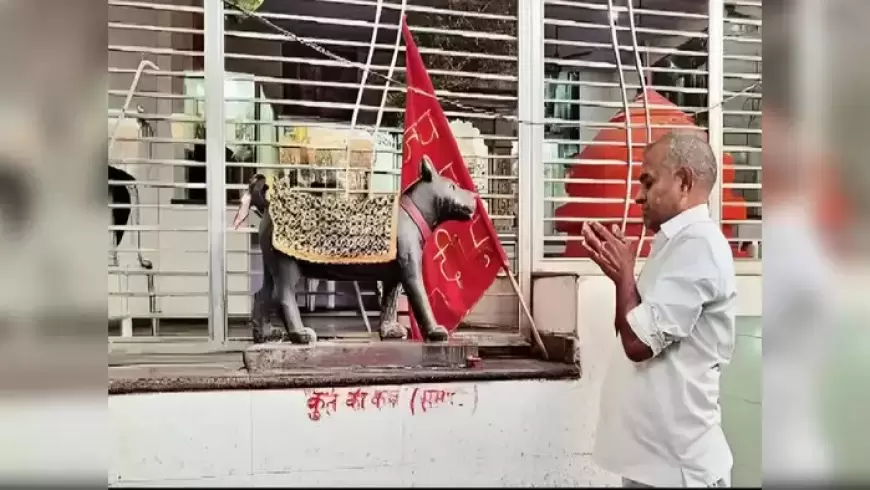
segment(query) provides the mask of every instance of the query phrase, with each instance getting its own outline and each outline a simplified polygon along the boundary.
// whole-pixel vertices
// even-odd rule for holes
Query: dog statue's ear
[[[263,174],[259,173],[255,173],[249,180],[249,187],[255,185],[258,181],[265,180],[266,178]]]
[[[433,178],[437,173],[432,162],[431,161],[428,156],[424,155],[421,160],[421,177],[422,181],[427,182],[432,182]]]

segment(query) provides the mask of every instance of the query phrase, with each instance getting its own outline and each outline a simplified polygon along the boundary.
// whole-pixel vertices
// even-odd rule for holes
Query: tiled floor
[[[722,394],[723,426],[734,456],[734,466],[732,474],[732,485],[742,487],[759,487],[762,481],[761,472],[761,403],[762,321],[761,317],[739,317],[737,323],[737,338],[732,363],[726,368],[722,378]]]

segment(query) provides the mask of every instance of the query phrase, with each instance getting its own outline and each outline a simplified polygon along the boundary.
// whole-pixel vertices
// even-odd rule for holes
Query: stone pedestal
[[[324,368],[378,368],[401,367],[405,368],[434,367],[455,368],[465,366],[467,357],[478,357],[478,346],[468,341],[452,341],[440,343],[421,343],[405,341],[379,342],[332,342],[324,341],[311,345],[301,345],[285,343],[272,343],[256,344],[246,348],[243,354],[244,366],[251,372]]]

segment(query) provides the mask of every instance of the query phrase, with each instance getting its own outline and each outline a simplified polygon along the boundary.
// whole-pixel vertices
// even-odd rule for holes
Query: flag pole
[[[503,268],[510,281],[525,316],[528,320],[530,325],[533,339],[535,343],[542,353],[544,360],[548,360],[549,356],[529,308],[525,301],[520,289],[520,287],[508,266],[504,263]]]

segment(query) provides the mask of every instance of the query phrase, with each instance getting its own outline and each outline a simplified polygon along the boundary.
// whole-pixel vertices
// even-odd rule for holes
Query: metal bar
[[[440,15],[449,15],[461,17],[468,17],[477,19],[500,20],[505,21],[516,20],[515,16],[469,11],[455,10],[417,5],[413,6],[409,5],[407,11]],[[109,0],[109,6],[119,6],[158,10],[166,10],[182,12],[200,13],[204,10],[198,7],[180,6],[148,2],[134,1]],[[376,6],[376,0],[318,0],[322,3],[333,3],[349,5]],[[312,22],[318,22],[317,18],[298,16],[291,16],[286,14],[259,12],[259,16],[270,19],[283,19],[300,17]],[[397,3],[384,3],[384,9],[402,10]],[[342,25],[352,25],[365,27],[365,21],[353,21]],[[228,16],[241,16],[237,11],[226,12]],[[341,22],[343,19],[331,18],[326,18],[332,21]]]
[[[147,292],[108,292],[109,297],[148,297],[153,294],[158,297],[203,297],[207,295],[207,292],[193,291],[164,291],[151,293]],[[331,296],[350,297],[351,294],[340,292],[328,293],[330,292],[307,291],[305,295],[314,296],[327,297]],[[229,291],[228,296],[249,296],[251,291],[245,290]],[[375,293],[366,291],[365,293],[361,291],[359,299],[353,293],[354,298],[360,300],[364,296],[375,296]],[[493,293],[488,296],[513,296],[513,294],[503,293]]]
[[[122,297],[120,302],[121,304],[121,337],[133,337],[133,327],[131,313],[130,315],[129,301],[128,297]],[[129,274],[123,274],[118,278],[119,289],[125,291],[129,291]],[[125,272],[128,270],[125,266]]]
[[[593,121],[575,121],[571,125],[571,121],[552,118],[544,118],[544,124],[551,124],[555,126],[563,125],[568,126],[582,128],[593,128],[598,129],[622,127],[622,123],[617,123]],[[548,137],[545,142],[561,142],[565,144],[583,145],[579,140],[565,140],[556,138]],[[653,124],[652,127],[662,129],[686,128],[683,126],[663,124]],[[605,145],[614,145],[613,143],[607,142],[593,142],[588,144],[604,146]]]
[[[356,62],[347,62],[330,59],[325,59],[305,57],[227,53],[226,58],[243,60],[269,62],[302,63],[314,66],[346,68],[352,64],[356,66]],[[429,72],[434,75],[471,78],[481,80],[498,80],[508,82],[516,82],[516,77],[506,74],[486,72],[464,72],[433,69]],[[203,54],[196,52],[187,52],[168,50],[173,52],[167,53],[166,48],[155,48],[139,46],[118,46],[114,45],[109,47],[109,51],[116,51],[147,54],[171,54],[189,56],[199,56]],[[615,65],[611,63],[594,61],[556,59],[546,58],[547,62],[557,63],[566,66],[606,69],[614,69]],[[707,71],[699,69],[683,69],[652,66],[647,69],[652,72],[684,74],[694,74],[703,75]],[[368,71],[387,72],[389,66],[373,64]],[[562,41],[558,43],[573,46],[580,46],[579,42],[569,41]],[[404,71],[405,67],[397,67],[397,71]],[[461,53],[463,57],[472,57]],[[358,63],[363,67],[363,63]]]
[[[419,50],[420,54],[435,54],[449,56],[486,59],[516,62],[516,56],[500,54],[494,54],[482,52],[446,50],[436,48],[420,46]],[[326,47],[333,46],[363,48],[367,49],[371,44],[365,42],[319,37],[300,37],[301,40]],[[286,35],[249,31],[226,31],[226,36],[231,37],[265,40],[270,40],[280,42],[286,41]],[[385,51],[393,49],[391,45],[380,43],[374,43],[375,49]],[[396,49],[396,53],[404,53],[404,46],[400,46]],[[401,29],[395,31],[401,36]]]
[[[204,56],[204,52],[184,50],[177,50],[169,48],[159,48],[146,46],[132,45],[108,45],[108,51],[113,51],[129,53],[152,54],[156,55],[169,56],[199,57]]]
[[[351,89],[362,88],[366,90],[382,91],[385,87],[368,83],[364,84],[349,82],[340,82],[308,80],[289,78],[279,78],[264,76],[255,76],[252,81],[285,85],[328,87]],[[435,91],[436,96],[454,99],[467,98],[482,101],[516,102],[516,97],[511,95],[491,94],[480,92]],[[154,98],[184,100],[201,100],[201,97],[191,95],[169,94],[157,92],[137,92],[135,96],[145,98]],[[259,100],[255,97],[228,97],[226,102],[237,101],[244,102],[248,101],[266,103],[272,101],[265,99]],[[195,121],[200,119],[191,116],[179,115],[154,114],[153,116],[176,117],[180,120]],[[123,91],[115,90],[109,90],[109,96],[122,96],[127,94]],[[404,87],[386,87],[387,92],[404,92]],[[137,116],[150,119],[151,114],[137,114]],[[388,72],[388,77],[394,78],[392,72]],[[110,113],[117,111],[117,109],[109,109]]]
[[[224,91],[225,72],[224,59],[224,4],[220,1],[205,1],[204,5],[205,97],[207,179],[208,210],[209,262],[208,276],[209,280],[209,302],[208,321],[210,340],[216,344],[225,344],[227,336],[226,256],[225,209],[226,184],[225,179],[225,149],[226,145]]]
[[[225,57],[241,60],[294,63],[301,63],[314,66],[345,68],[354,67],[364,72],[365,64],[361,63],[340,61],[331,59],[327,59],[304,57],[293,57],[269,55],[253,55],[237,53],[228,53]],[[430,75],[438,75],[471,78],[482,80],[498,80],[508,82],[516,82],[516,77],[506,74],[485,72],[449,71],[451,70],[429,69]],[[374,64],[367,71],[385,72],[389,70],[389,66]],[[405,72],[405,67],[400,67],[396,66],[395,70],[401,72]],[[149,53],[151,48],[147,48]],[[663,69],[660,71],[669,71]]]
[[[574,273],[583,276],[603,276],[603,273],[598,266],[589,259],[583,258],[553,258],[541,263],[538,271],[542,273]],[[747,259],[745,260],[735,260],[735,273],[739,276],[754,276],[762,274],[762,262],[758,260]],[[636,268],[636,272],[639,273],[646,260],[646,259],[637,261]]]
[[[706,20],[707,14],[660,10],[637,8],[633,8],[634,12],[639,15],[689,19]],[[554,5],[570,7],[580,9],[595,10],[604,12],[608,10],[608,7],[599,3],[592,3],[573,0],[544,0],[545,5]],[[627,12],[627,7],[615,6],[612,11],[622,14]]]
[[[546,63],[554,63],[563,66],[568,66],[586,68],[593,68],[611,70],[616,70],[620,68],[614,63],[599,61],[568,60],[564,59],[546,58]],[[651,66],[647,68],[647,72],[689,75],[704,75],[708,72],[703,69],[673,68]],[[623,71],[634,71],[633,67],[623,68]]]
[[[368,316],[368,312],[366,311],[362,296],[363,296],[357,281],[353,281],[354,291],[355,289],[355,295],[361,314],[363,321],[368,333],[371,334],[372,330],[370,322]]]
[[[129,30],[140,30],[149,32],[168,33],[202,35],[203,31],[199,29],[179,27],[171,27],[154,25],[134,24],[119,22],[108,22],[108,29]]]
[[[724,3],[728,5],[740,6],[762,8],[762,3],[760,0],[756,1],[742,0],[728,0]]]
[[[397,10],[404,12],[406,8],[410,12],[426,13],[437,15],[448,15],[492,20],[513,21],[517,20],[515,16],[506,14],[497,14],[468,11],[453,10],[449,9],[416,5],[409,5],[405,8],[398,4],[389,2],[383,4],[383,8]],[[318,0],[323,3],[334,3],[352,5],[375,6],[376,0]],[[400,25],[395,28],[400,31]]]
[[[124,120],[128,112],[130,104],[143,72],[149,66],[155,70],[160,70],[153,62],[146,60],[142,60],[137,67],[133,80],[129,89],[126,94],[124,105],[117,117],[115,123],[110,140],[108,144],[108,154],[110,155],[117,139],[117,134],[121,124]]]
[[[675,36],[689,38],[707,38],[708,34],[702,32],[694,31],[671,30],[651,28],[637,28],[637,34],[643,33],[646,34],[664,36]],[[584,22],[562,19],[553,19],[549,18],[544,21],[548,25],[553,25],[563,27],[570,27],[594,30],[605,30],[610,28],[606,25]],[[617,31],[628,31],[630,28],[623,26],[616,26]]]
[[[264,76],[256,76],[252,79],[257,82],[288,85],[330,87],[346,89],[359,89],[394,92],[403,92],[405,88],[348,82],[317,81],[288,78],[280,78]],[[478,92],[463,92],[436,90],[435,94],[440,97],[446,97],[452,99],[472,99],[479,101],[517,102],[517,96],[506,94],[493,94]],[[545,78],[545,84],[603,88],[619,88],[618,83],[614,82],[579,80],[566,80]],[[201,118],[183,114],[139,113],[128,110],[127,114],[150,120],[169,120],[189,122],[202,122]],[[140,91],[133,94],[137,97],[142,98],[184,100],[202,100],[201,96]],[[226,102],[256,102],[260,103],[291,102],[294,99],[270,99],[254,97],[227,97]],[[648,85],[653,89],[670,91],[678,93],[706,93],[706,89],[669,86]],[[739,96],[747,98],[761,98],[761,93],[726,90],[725,96]],[[724,76],[745,76],[747,81],[751,79],[756,81],[760,79],[757,73],[726,72]],[[243,121],[247,124],[259,124],[281,123],[282,121],[261,121],[252,119]],[[126,96],[128,92],[123,90],[109,90],[108,95],[115,97]],[[682,70],[701,75],[708,74],[703,70]],[[627,83],[625,88],[640,89],[639,84]],[[283,121],[283,125],[288,126],[299,124],[299,121]],[[109,109],[109,114],[114,115],[121,112],[120,109]],[[656,69],[660,72],[682,73],[675,70]],[[558,102],[570,104],[579,102],[568,100],[558,100]],[[758,59],[744,60],[739,61],[760,62],[760,56]],[[331,123],[308,121],[317,124],[337,124]],[[727,61],[735,56],[724,56]],[[393,78],[392,72],[388,72],[388,77]],[[600,101],[592,101],[588,103],[603,103]],[[546,59],[555,63],[555,59]],[[400,128],[391,128],[396,132]],[[398,112],[399,108],[392,108]],[[368,126],[359,125],[360,128]]]
[[[155,2],[126,1],[116,0],[108,0],[108,6],[126,7],[155,10],[166,10],[175,12],[198,13],[203,13],[204,9],[200,7],[178,5],[154,3]]]
[[[532,274],[536,264],[543,256],[543,250],[538,250],[543,234],[543,221],[539,215],[542,208],[534,201],[543,187],[540,179],[543,175],[539,166],[542,159],[544,136],[544,127],[540,124],[533,124],[544,120],[544,6],[541,0],[520,0],[518,4],[518,115],[520,122],[518,128],[518,204],[517,219],[518,223],[517,252],[518,280],[522,299],[531,304]],[[521,332],[526,338],[530,330],[530,323],[518,308],[517,312]]]
[[[549,246],[555,243],[580,242],[584,242],[585,240],[582,236],[574,235],[550,235],[543,237]],[[736,238],[727,238],[727,242],[741,242],[756,241],[759,239],[757,238],[734,237]],[[754,221],[743,221],[744,224],[762,225],[761,220],[756,220]],[[590,259],[580,257],[574,258],[567,258],[561,257],[558,259],[571,260],[588,260]],[[636,237],[626,237],[627,241],[632,242],[640,240]],[[742,222],[736,221],[732,222],[728,221],[730,223],[740,223]],[[544,262],[548,262],[555,259],[551,258]]]
[[[763,39],[759,38],[755,38],[743,36],[738,37],[732,36],[724,36],[723,40],[728,42],[732,42],[748,44],[761,44]]]
[[[724,0],[708,0],[709,29],[708,49],[708,140],[716,159],[717,167],[717,183],[711,193],[709,200],[712,219],[717,222],[721,222],[722,209],[723,152],[724,148],[723,131],[724,121],[722,103],[724,99]]]
[[[188,71],[156,70],[151,70],[145,69],[143,73],[151,76],[163,78],[183,78],[190,77],[191,73]],[[108,67],[107,69],[107,73],[112,74],[135,74],[135,69],[130,68]]]
[[[358,27],[367,30],[371,29],[375,26],[374,22],[347,19],[336,17],[314,16],[268,12],[257,13],[258,17],[273,22],[282,21],[308,22],[327,26]],[[443,36],[454,36],[475,39],[485,39],[511,42],[517,40],[515,36],[499,33],[438,28],[414,25],[413,29],[415,33],[433,34]],[[483,16],[493,14],[482,14],[471,11],[445,10],[444,15],[456,15],[477,18],[484,18]],[[400,28],[390,24],[385,24],[380,27],[386,31]],[[353,63],[361,68],[363,63]],[[498,20],[512,20],[510,17]],[[394,2],[393,7],[399,7]],[[238,15],[238,13],[231,13],[230,15]],[[390,4],[386,2],[385,6]]]
[[[707,52],[684,50],[673,48],[650,46],[639,47],[639,52],[647,54],[675,55],[690,56],[705,56]],[[589,41],[566,40],[547,38],[544,45],[550,45],[589,48],[610,49],[609,44],[605,43]],[[760,60],[761,56],[739,55],[731,55],[726,59],[744,60],[753,61]],[[618,48],[622,51],[629,51],[628,46]]]

